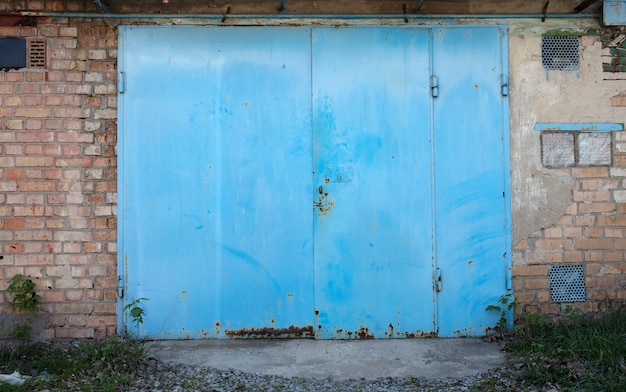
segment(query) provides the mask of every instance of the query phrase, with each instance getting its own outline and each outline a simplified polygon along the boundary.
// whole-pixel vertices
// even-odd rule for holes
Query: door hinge
[[[123,283],[122,276],[118,276],[118,281],[117,294],[120,299],[124,297],[124,287]]]
[[[502,96],[506,96],[505,97],[509,95],[509,83],[508,76],[506,75],[501,75],[501,92]]]
[[[442,288],[442,277],[440,268],[436,268],[435,273],[435,286],[436,292],[441,292]]]
[[[439,93],[438,78],[436,75],[432,75],[431,78],[431,89],[432,97],[438,97]]]
[[[125,75],[124,71],[120,71],[119,75],[118,84],[118,92],[120,93],[124,93],[125,91]]]
[[[512,288],[511,275],[511,271],[509,267],[505,267],[505,286],[506,290],[511,290]]]

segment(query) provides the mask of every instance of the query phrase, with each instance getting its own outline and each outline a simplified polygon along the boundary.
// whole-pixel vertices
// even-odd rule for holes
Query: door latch
[[[431,78],[431,85],[432,97],[438,97],[439,93],[438,78],[436,75],[432,75]]]
[[[440,268],[436,268],[435,275],[435,286],[436,292],[441,292],[442,288],[442,277]]]

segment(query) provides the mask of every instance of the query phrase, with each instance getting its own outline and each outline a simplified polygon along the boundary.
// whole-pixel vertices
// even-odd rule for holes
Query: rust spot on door
[[[293,325],[286,328],[244,328],[236,330],[225,330],[224,334],[230,338],[241,338],[264,339],[289,338],[314,338],[313,326],[297,327]]]
[[[334,204],[334,202],[332,199],[326,200],[329,196],[330,195],[326,192],[320,194],[317,201],[314,201],[314,207],[316,207],[319,211],[319,216],[326,215],[327,215],[329,211],[333,208]]]
[[[405,332],[405,338],[433,338],[437,337],[437,333],[435,332],[426,332],[418,330],[419,331],[411,332]]]
[[[374,339],[374,335],[369,332],[369,329],[365,327],[361,327],[355,334],[355,337],[362,340],[367,339]]]

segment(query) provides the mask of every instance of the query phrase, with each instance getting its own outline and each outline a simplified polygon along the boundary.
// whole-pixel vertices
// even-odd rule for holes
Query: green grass
[[[552,322],[539,316],[522,316],[514,337],[506,346],[514,362],[521,370],[520,381],[529,387],[542,387],[552,385],[561,391],[590,391],[621,392],[626,391],[626,310],[623,306],[615,307],[600,317],[582,316],[575,311],[570,311],[570,317],[562,321]]]
[[[36,343],[25,345],[0,347],[0,373],[5,374],[17,371],[24,375],[33,376],[47,375],[43,377],[35,377],[18,387],[0,384],[0,392],[32,391],[49,389],[53,390],[82,391],[113,391],[130,384],[140,364],[145,360],[146,354],[143,341],[121,338],[112,338],[104,341],[83,341],[73,344]]]

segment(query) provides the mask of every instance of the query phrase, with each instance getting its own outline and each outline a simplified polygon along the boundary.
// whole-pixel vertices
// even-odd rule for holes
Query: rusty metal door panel
[[[479,336],[496,324],[499,315],[484,310],[488,305],[496,303],[506,292],[509,283],[510,247],[508,126],[508,97],[506,54],[506,29],[498,27],[433,28],[433,72],[437,79],[438,95],[433,99],[435,130],[434,134],[436,222],[435,238],[437,267],[441,273],[441,290],[438,296],[438,320],[439,336]]]
[[[433,286],[431,172],[429,71],[429,37],[427,29],[377,28],[313,29],[313,126],[315,278],[316,336],[320,338],[369,338],[427,336],[435,331]]]
[[[120,256],[121,284],[127,288],[121,305],[145,297],[146,316],[139,335],[153,338],[262,337],[312,336],[314,318],[311,209],[311,133],[310,28],[246,28],[160,27],[121,27],[120,84]]]

